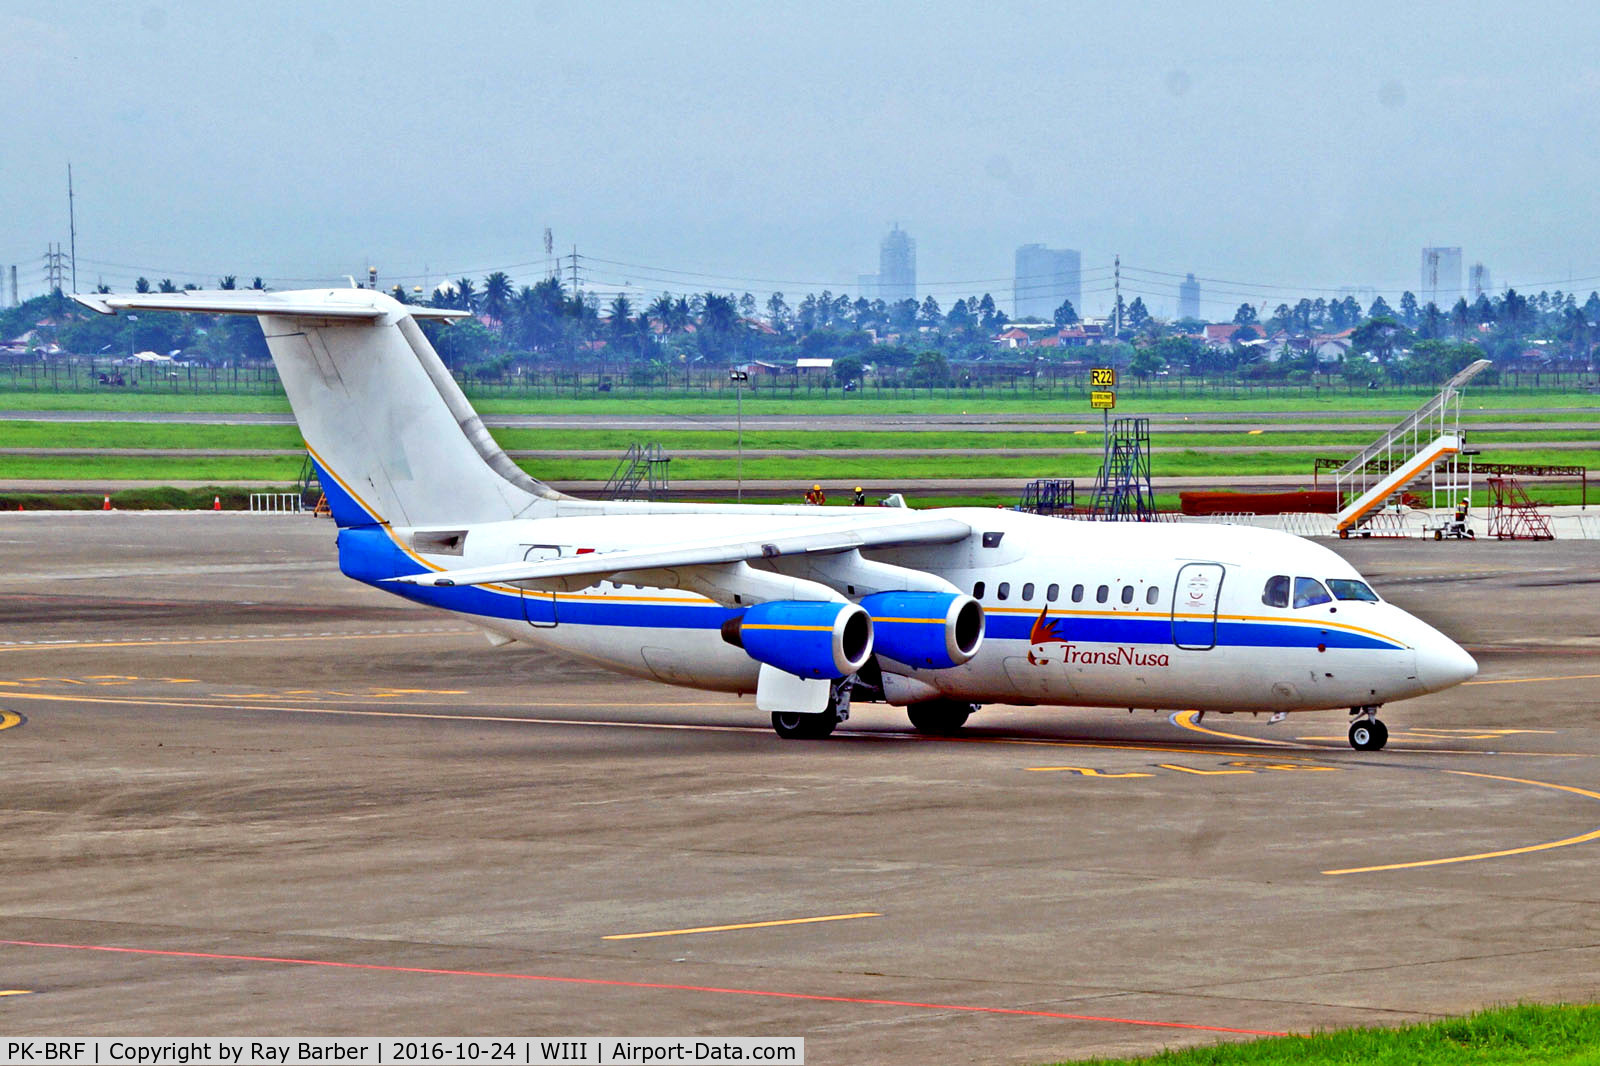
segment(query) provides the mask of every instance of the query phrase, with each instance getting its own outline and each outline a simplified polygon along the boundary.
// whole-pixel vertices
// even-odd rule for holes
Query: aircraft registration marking
[[[880,917],[880,912],[858,912],[842,914],[696,927],[635,933],[603,935],[602,940],[629,940],[763,928],[811,924]]]

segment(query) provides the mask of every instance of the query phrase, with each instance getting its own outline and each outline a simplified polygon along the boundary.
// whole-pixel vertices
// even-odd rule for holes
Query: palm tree
[[[730,341],[736,341],[742,325],[734,297],[708,292],[703,297],[703,306],[699,321],[700,331],[699,338],[702,349],[708,354],[725,355]]]
[[[482,298],[482,309],[487,316],[497,322],[504,322],[513,294],[513,288],[510,278],[502,271],[496,271],[485,277]]]
[[[475,312],[481,307],[482,299],[471,279],[463,276],[455,282],[454,305],[458,309]]]
[[[237,277],[234,275],[228,275],[219,279],[218,284],[219,288],[225,290],[234,290],[237,286]]]
[[[660,326],[664,334],[670,330],[670,322],[672,318],[674,302],[672,297],[668,293],[664,293],[649,303],[640,316],[641,320],[650,321]]]
[[[609,306],[608,324],[611,335],[611,343],[619,354],[629,350],[636,339],[635,327],[632,321],[632,306],[626,295],[619,293]]]

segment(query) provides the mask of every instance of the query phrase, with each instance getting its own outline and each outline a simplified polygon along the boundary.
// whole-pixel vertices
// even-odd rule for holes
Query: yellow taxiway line
[[[0,711],[0,730],[8,729],[21,725],[24,720],[22,716],[14,712],[6,711]]]
[[[1576,845],[1600,839],[1600,828],[1587,833],[1554,841],[1497,851],[1434,859],[1364,867],[1327,870],[1321,872],[1331,876],[1409,869],[1477,861],[1538,852]],[[1509,782],[1562,791],[1600,800],[1600,793],[1576,787],[1547,782],[1466,771],[1448,770],[1443,772],[1464,776]]]
[[[1600,674],[1582,674],[1580,675],[1563,675],[1543,677],[1483,680],[1463,682],[1463,686],[1486,685],[1500,685],[1594,679],[1600,678]]]
[[[1258,745],[1299,748],[1305,747],[1292,742],[1230,734],[1200,726],[1198,712],[1191,710],[1179,712],[1170,717],[1170,721],[1184,729],[1237,742],[1242,742]]]
[[[124,641],[42,643],[0,645],[0,653],[14,652],[143,647],[148,648],[213,644],[288,642],[313,642],[343,640],[414,638],[428,636],[471,635],[471,630],[442,630],[429,632],[270,636],[248,637],[223,637],[163,640],[159,639]]]
[[[0,997],[32,994],[31,990],[11,989],[13,990],[0,990]]]
[[[627,940],[762,928],[799,925],[879,917],[881,912],[859,912],[855,913],[721,925],[602,936],[603,940]]]

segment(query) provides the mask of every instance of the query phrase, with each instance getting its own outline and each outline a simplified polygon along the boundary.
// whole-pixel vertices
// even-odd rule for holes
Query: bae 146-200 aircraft
[[[338,525],[339,568],[357,581],[471,618],[497,645],[513,641],[647,679],[754,697],[782,738],[824,738],[849,715],[851,699],[903,706],[918,731],[953,733],[984,703],[1276,712],[1351,708],[1350,744],[1361,751],[1383,748],[1388,730],[1376,716],[1381,704],[1452,687],[1476,674],[1475,660],[1441,632],[1379,597],[1348,563],[1324,547],[1291,535],[1245,527],[1072,522],[993,509],[834,508],[582,500],[556,491],[525,473],[496,445],[415,321],[466,313],[406,305],[373,290],[349,289],[78,296],[91,309],[256,314]]]

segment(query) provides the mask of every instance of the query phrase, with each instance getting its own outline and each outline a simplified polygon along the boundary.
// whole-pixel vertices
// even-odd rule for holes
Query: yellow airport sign
[[[1116,404],[1116,392],[1108,390],[1095,390],[1091,392],[1091,408],[1096,409],[1113,409]]]
[[[1117,376],[1115,368],[1107,367],[1097,367],[1091,369],[1090,378],[1090,384],[1092,388],[1115,388],[1117,384]]]

